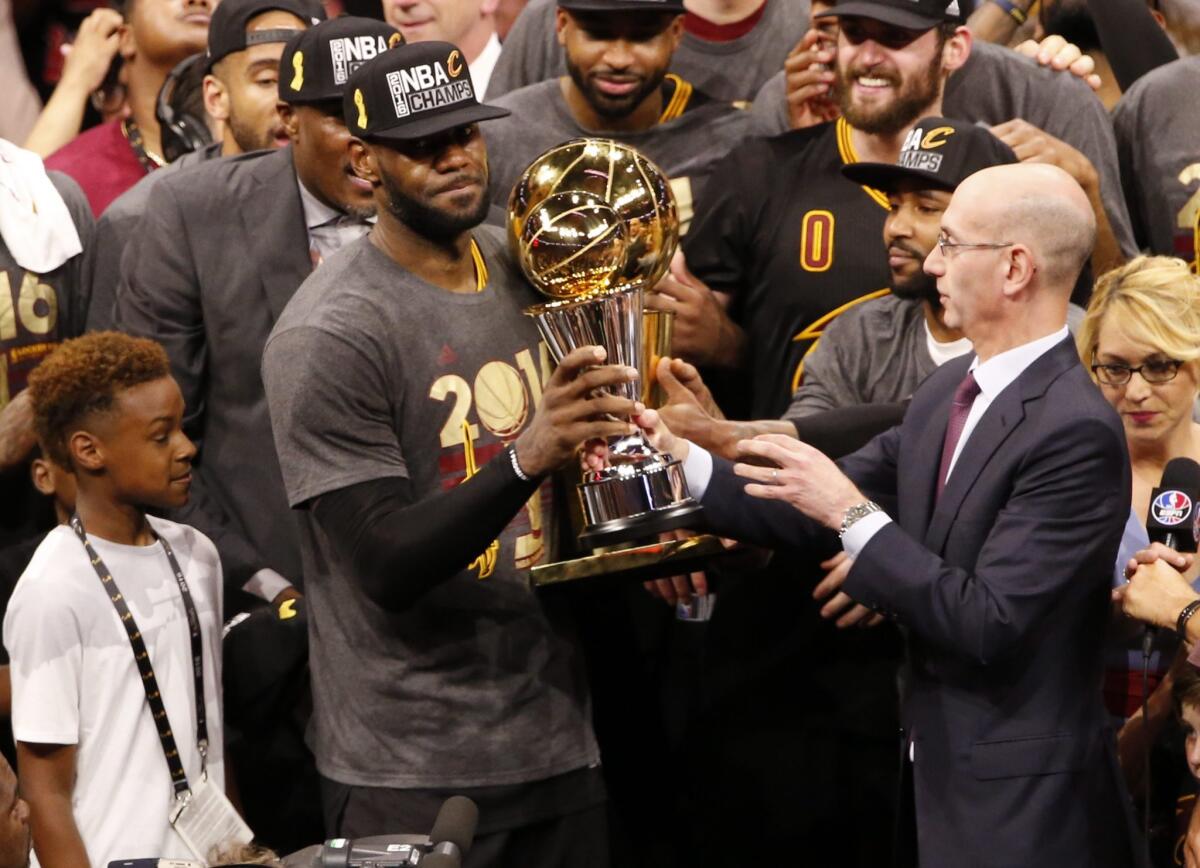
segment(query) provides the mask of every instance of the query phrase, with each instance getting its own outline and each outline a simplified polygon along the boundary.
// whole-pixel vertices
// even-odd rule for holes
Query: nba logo
[[[1151,505],[1151,514],[1154,520],[1161,525],[1171,527],[1181,524],[1190,516],[1192,509],[1192,500],[1184,493],[1177,490],[1169,490],[1161,493],[1154,499]]]

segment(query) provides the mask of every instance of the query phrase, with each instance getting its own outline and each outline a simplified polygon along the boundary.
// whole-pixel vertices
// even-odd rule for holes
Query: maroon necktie
[[[963,432],[969,414],[974,401],[981,389],[970,371],[956,389],[954,394],[940,462],[937,492],[939,498],[944,490],[952,459]]]

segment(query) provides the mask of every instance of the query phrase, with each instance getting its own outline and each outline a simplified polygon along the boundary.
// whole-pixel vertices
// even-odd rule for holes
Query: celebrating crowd
[[[446,845],[467,868],[654,866],[1200,866],[1200,560],[1200,46],[1200,3],[1182,0],[0,0],[0,664],[0,865],[75,868],[158,857],[207,864],[317,864],[325,840],[427,834],[448,796],[469,796],[480,812],[472,841]],[[540,153],[580,136],[615,140],[646,155],[670,181],[681,243],[644,305],[673,318],[671,354],[641,372],[591,345],[553,359],[526,308],[540,300],[509,243],[509,193]],[[532,567],[583,556],[575,483],[609,463],[608,439],[638,433],[676,460],[721,553],[672,577],[535,586]],[[657,382],[657,407],[627,397],[643,375]]]

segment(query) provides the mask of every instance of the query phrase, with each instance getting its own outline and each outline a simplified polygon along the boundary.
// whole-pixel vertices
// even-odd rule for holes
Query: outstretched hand
[[[745,488],[746,494],[764,499],[782,500],[807,516],[832,529],[839,529],[847,509],[866,500],[857,488],[825,454],[801,441],[781,434],[762,434],[750,440],[740,441],[737,446],[739,455],[756,463],[739,462],[734,467],[735,474],[751,482]]]

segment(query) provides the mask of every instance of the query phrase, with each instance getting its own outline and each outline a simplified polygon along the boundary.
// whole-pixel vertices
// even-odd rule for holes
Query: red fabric
[[[1105,705],[1109,713],[1127,720],[1141,709],[1143,690],[1148,698],[1162,681],[1163,673],[1149,672],[1146,685],[1143,689],[1141,671],[1110,668],[1106,670],[1103,693]]]
[[[89,129],[47,158],[45,164],[47,168],[60,171],[72,177],[82,188],[95,215],[99,216],[112,201],[132,186],[147,173],[135,154],[124,134],[119,119]]]
[[[685,30],[698,38],[713,42],[725,42],[737,39],[747,34],[754,28],[764,15],[766,6],[766,0],[749,16],[736,22],[724,24],[717,24],[689,11],[685,12],[684,25]]]

